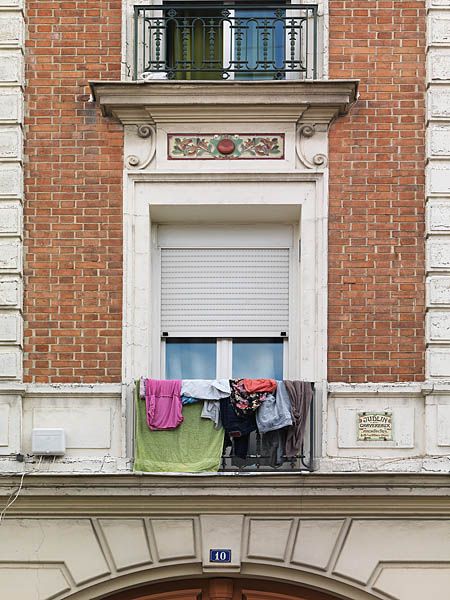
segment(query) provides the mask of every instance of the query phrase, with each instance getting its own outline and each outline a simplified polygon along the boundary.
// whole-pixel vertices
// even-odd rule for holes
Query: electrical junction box
[[[66,448],[65,443],[65,433],[64,429],[54,428],[34,428],[32,431],[32,454],[37,455],[60,456],[64,456]]]

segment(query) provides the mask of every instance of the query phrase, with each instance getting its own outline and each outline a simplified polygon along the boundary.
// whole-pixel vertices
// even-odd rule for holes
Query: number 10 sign
[[[231,561],[231,549],[210,549],[210,562],[219,563],[230,563]]]

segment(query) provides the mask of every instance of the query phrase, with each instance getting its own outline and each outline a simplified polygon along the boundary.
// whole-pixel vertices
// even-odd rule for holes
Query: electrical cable
[[[24,478],[26,474],[26,471],[23,471],[20,482],[19,486],[13,497],[14,492],[11,492],[10,496],[9,497],[5,506],[0,514],[0,525],[2,524],[4,516],[5,515],[7,510],[12,506],[17,499],[22,489]]]

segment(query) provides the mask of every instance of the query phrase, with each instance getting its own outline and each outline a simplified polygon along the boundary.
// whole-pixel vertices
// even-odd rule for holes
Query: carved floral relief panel
[[[217,160],[250,159],[284,159],[285,149],[285,137],[283,133],[277,134],[168,134],[168,160]]]

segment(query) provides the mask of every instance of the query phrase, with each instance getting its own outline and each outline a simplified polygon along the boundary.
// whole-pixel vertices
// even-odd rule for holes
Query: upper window
[[[169,2],[159,5],[135,7],[134,20],[134,77],[186,80],[251,79],[317,78],[317,49],[318,33],[317,8],[314,4],[298,5],[287,3],[218,3]]]
[[[289,334],[293,232],[290,226],[257,227],[248,226],[207,228],[157,226],[158,243],[155,272],[159,280],[160,297],[158,307],[161,336],[161,376],[171,379],[230,377],[266,377],[281,379],[285,376]]]

